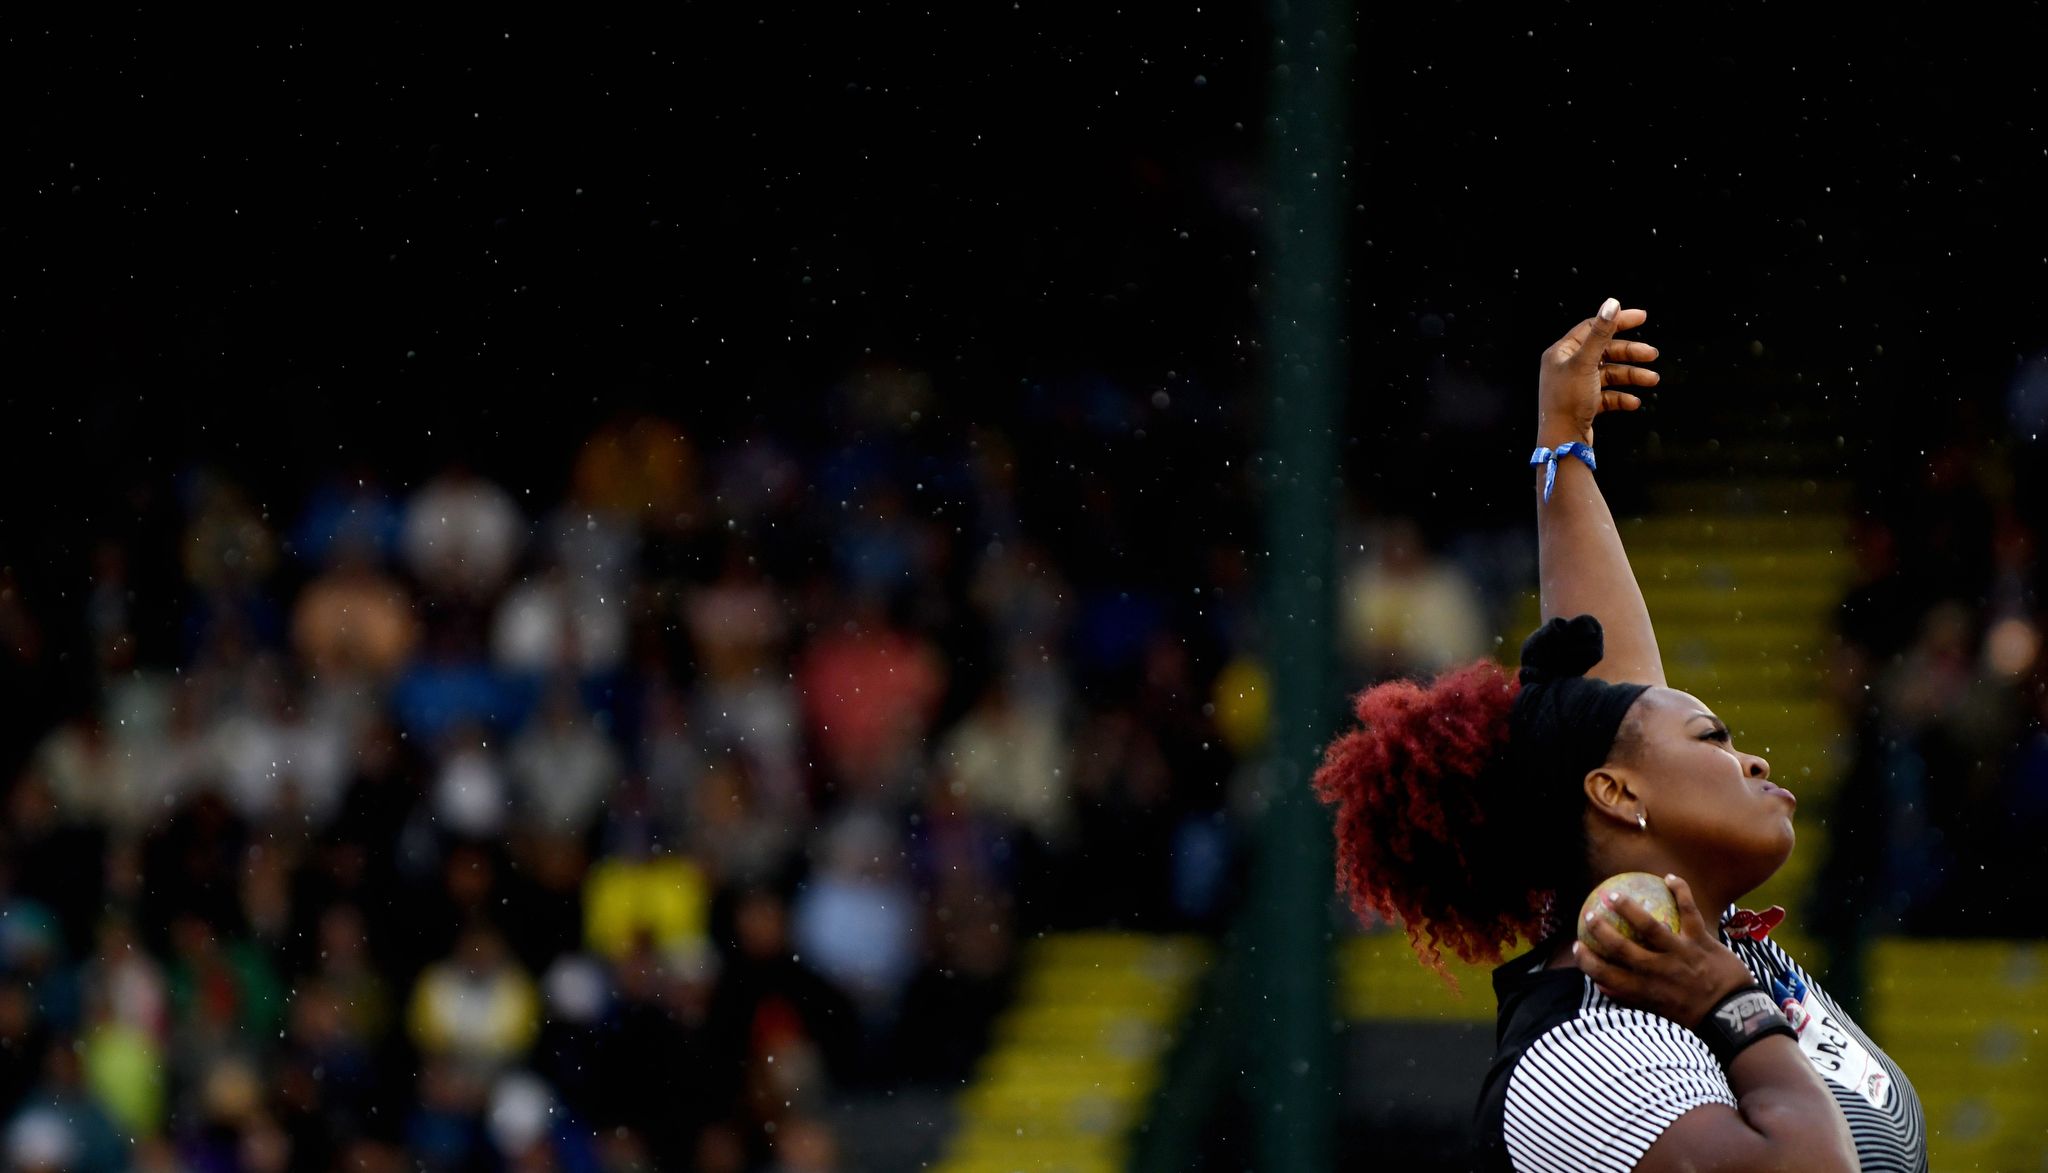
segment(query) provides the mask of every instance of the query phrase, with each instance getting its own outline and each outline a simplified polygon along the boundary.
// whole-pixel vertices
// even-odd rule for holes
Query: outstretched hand
[[[1573,943],[1574,960],[1604,994],[1627,1006],[1656,1013],[1688,1028],[1695,1027],[1722,998],[1755,980],[1739,958],[1707,926],[1683,878],[1666,877],[1677,907],[1682,933],[1675,934],[1633,899],[1615,892],[1602,897],[1635,931],[1638,941],[1630,941],[1602,918],[1592,920],[1593,948]]]
[[[1596,315],[1577,324],[1543,354],[1539,387],[1539,426],[1569,430],[1590,444],[1594,417],[1604,411],[1637,410],[1643,401],[1634,393],[1616,388],[1656,386],[1660,378],[1659,373],[1637,364],[1654,361],[1660,353],[1647,343],[1615,339],[1616,333],[1641,326],[1648,318],[1645,310],[1620,308],[1617,300],[1609,298]]]

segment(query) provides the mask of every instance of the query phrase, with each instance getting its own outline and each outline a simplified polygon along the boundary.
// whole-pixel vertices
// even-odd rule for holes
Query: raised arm
[[[1555,483],[1548,501],[1542,499],[1547,469],[1536,467],[1541,618],[1591,613],[1601,622],[1606,657],[1587,674],[1604,680],[1666,684],[1650,616],[1594,472],[1574,456],[1558,459]],[[1603,411],[1634,410],[1642,405],[1637,395],[1608,387],[1655,385],[1658,373],[1633,364],[1655,360],[1659,351],[1645,343],[1615,339],[1616,332],[1640,326],[1648,317],[1642,309],[1622,309],[1610,298],[1596,316],[1581,322],[1542,355],[1537,444],[1551,448],[1573,441],[1592,444],[1594,418]]]

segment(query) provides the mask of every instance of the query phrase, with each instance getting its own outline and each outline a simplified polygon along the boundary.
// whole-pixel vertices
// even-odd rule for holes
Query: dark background
[[[64,492],[14,495],[3,540],[18,550],[74,530],[133,465],[199,455],[280,486],[341,452],[404,475],[453,452],[529,478],[549,436],[634,396],[717,427],[806,406],[825,376],[870,353],[928,366],[953,413],[998,412],[1034,379],[1090,365],[1138,388],[1195,376],[1242,397],[1255,369],[1260,136],[1266,81],[1262,14],[1228,3],[1106,11],[1025,5],[940,13],[697,6],[638,20],[219,22],[141,15],[13,31],[14,153],[4,208],[11,431],[36,440],[26,462],[65,471]],[[1798,374],[1862,445],[1866,409],[1897,406],[1905,430],[1941,429],[1959,405],[1994,398],[2018,358],[2044,340],[2039,290],[2048,260],[2037,204],[2048,157],[2037,77],[2038,5],[1961,28],[1916,12],[1861,14],[1853,26],[1760,4],[1675,17],[1584,4],[1537,17],[1444,4],[1370,8],[1357,28],[1350,237],[1355,444],[1414,426],[1434,357],[1510,387],[1559,328],[1611,293],[1650,308],[1674,373],[1663,395],[1725,396],[1703,377],[1748,364]],[[1513,501],[1514,465],[1473,459],[1478,513]]]
[[[828,14],[694,5],[663,23],[376,23],[193,30],[181,22],[50,32],[27,45],[38,80],[9,208],[10,246],[21,259],[14,331],[91,396],[138,457],[172,442],[244,460],[258,476],[352,444],[382,459],[448,445],[517,446],[625,390],[722,424],[799,406],[791,390],[870,352],[927,362],[947,377],[984,383],[1113,355],[1162,384],[1171,369],[1228,363],[1232,340],[1187,326],[1240,316],[1251,265],[1245,231],[1215,207],[1218,193],[1251,205],[1256,36],[1250,16],[1180,15],[1167,39],[1150,19]],[[66,409],[52,439],[82,456],[112,459],[104,433]],[[252,394],[318,423],[298,429],[242,410]]]
[[[1082,590],[1220,588],[1248,608],[1252,591],[1216,555],[1231,550],[1259,570],[1258,489],[1270,34],[1257,4],[970,6],[686,5],[655,17],[336,18],[308,24],[153,12],[8,29],[8,154],[0,216],[5,436],[0,561],[51,633],[43,660],[9,666],[5,773],[92,691],[78,636],[93,549],[109,534],[164,575],[176,565],[182,479],[201,466],[224,471],[283,528],[317,481],[362,466],[402,494],[456,460],[471,463],[537,510],[560,499],[578,439],[628,404],[669,416],[706,446],[766,428],[813,452],[868,426],[837,393],[851,372],[885,362],[929,373],[934,393],[919,445],[936,451],[991,424],[1032,471],[1020,511]],[[1645,476],[1627,457],[1651,439],[1679,448],[1825,425],[1870,508],[1941,438],[1977,445],[2013,433],[2005,396],[2019,364],[2048,345],[2041,7],[1828,12],[1747,3],[1670,15],[1585,3],[1529,14],[1445,4],[1368,7],[1356,21],[1349,154],[1346,485],[1355,507],[1415,514],[1435,533],[1527,522],[1530,369],[1541,349],[1610,294],[1649,309],[1667,375],[1641,420],[1603,430],[1603,478],[1620,512]],[[142,661],[178,663],[176,598],[142,592]],[[2040,519],[2039,442],[2014,434],[2021,512]],[[914,510],[933,518],[956,503],[942,482]],[[1205,680],[1229,648],[1198,653]]]

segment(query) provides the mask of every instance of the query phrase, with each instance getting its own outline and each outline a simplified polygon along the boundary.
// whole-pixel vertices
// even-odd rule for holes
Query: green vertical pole
[[[1268,802],[1259,828],[1243,939],[1250,948],[1245,1071],[1258,1169],[1313,1173],[1333,1169],[1335,1113],[1329,911],[1333,880],[1331,823],[1309,790],[1309,779],[1339,708],[1332,657],[1335,487],[1345,378],[1341,359],[1346,72],[1350,67],[1350,15],[1342,0],[1271,0],[1273,72],[1266,146],[1268,272],[1262,293],[1269,409],[1265,455],[1268,621],[1274,700]]]

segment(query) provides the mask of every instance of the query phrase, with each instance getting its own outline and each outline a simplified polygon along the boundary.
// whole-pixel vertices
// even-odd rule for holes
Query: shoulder
[[[1502,1140],[1515,1170],[1583,1169],[1629,1171],[1671,1123],[1695,1107],[1717,1103],[1735,1106],[1736,1099],[1711,1051],[1692,1032],[1656,1015],[1621,1007],[1588,989],[1577,1013],[1549,1027],[1527,1045],[1507,1077],[1502,1108]]]
[[[1575,1079],[1677,1069],[1710,1073],[1725,1088],[1725,1079],[1711,1051],[1696,1034],[1661,1016],[1620,1006],[1590,990],[1579,1013],[1549,1028],[1531,1043],[1524,1055],[1524,1065],[1535,1059],[1535,1070],[1573,1071]],[[1600,1070],[1582,1073],[1576,1069],[1595,1067]]]

